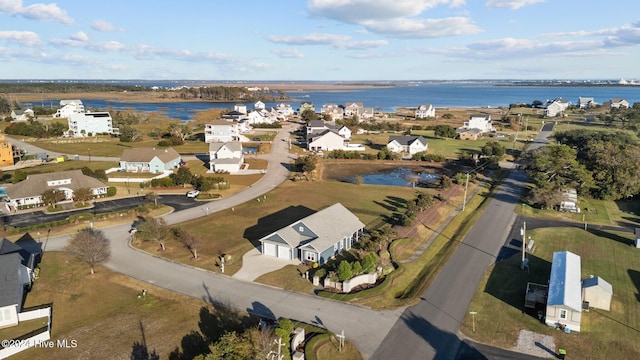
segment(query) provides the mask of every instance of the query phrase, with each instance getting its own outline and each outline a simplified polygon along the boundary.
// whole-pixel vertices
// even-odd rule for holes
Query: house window
[[[302,226],[299,227],[299,232],[304,232],[304,227]]]
[[[563,319],[567,319],[567,310],[563,309],[561,309],[560,312],[560,318]]]
[[[316,260],[316,254],[312,252],[306,252],[306,260],[308,261],[315,262]]]

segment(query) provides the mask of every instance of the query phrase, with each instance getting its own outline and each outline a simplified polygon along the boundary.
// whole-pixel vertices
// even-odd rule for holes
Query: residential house
[[[347,250],[363,236],[365,225],[352,213],[341,204],[337,203],[333,205],[297,221],[270,234],[265,236],[259,240],[261,244],[261,253],[264,255],[289,260],[296,260],[313,262],[321,265],[342,251]]]
[[[277,113],[278,117],[284,120],[289,119],[287,118],[295,114],[293,107],[290,104],[286,103],[278,103],[275,108]]]
[[[0,167],[6,166],[10,166],[15,164],[15,159],[20,157],[20,150],[14,146],[6,139],[4,134],[0,134]]]
[[[460,127],[456,130],[461,140],[462,139],[471,139],[475,140],[484,135],[496,131],[492,124],[492,120],[490,115],[472,115],[468,120],[464,122],[462,127]]]
[[[347,118],[352,118],[354,117],[358,119],[361,119],[361,117],[364,112],[364,107],[362,102],[347,102],[346,104],[345,102],[344,113],[344,117]]]
[[[213,142],[209,144],[209,154],[210,158],[209,165],[211,172],[227,172],[232,173],[237,172],[241,169],[244,162],[244,158],[242,146],[242,143],[238,142]]]
[[[134,148],[125,150],[121,156],[120,161],[120,168],[126,172],[138,172],[161,173],[175,169],[179,167],[182,161],[180,154],[175,150],[170,147],[168,148]]]
[[[22,309],[25,288],[30,282],[25,266],[21,264],[21,256],[17,253],[8,253],[10,254],[0,255],[0,289],[3,289],[0,292],[0,329],[3,328],[17,325],[19,321],[18,316]]]
[[[114,134],[113,121],[109,112],[90,112],[86,113],[71,113],[68,119],[69,133],[75,137],[92,136],[98,134]]]
[[[319,133],[324,131],[330,128],[330,124],[329,124],[322,120],[312,120],[307,124],[306,129],[306,134],[308,138],[310,135]]]
[[[611,108],[629,108],[629,103],[626,99],[618,98],[614,98],[610,99],[610,104]]]
[[[597,105],[593,97],[579,97],[578,102],[579,108],[582,109],[587,109],[592,108]]]
[[[69,118],[71,114],[84,113],[85,109],[83,104],[81,100],[60,100],[60,107],[53,116],[57,118]]]
[[[5,205],[10,212],[24,206],[41,206],[43,203],[41,195],[48,190],[52,190],[64,193],[64,199],[59,202],[73,201],[74,191],[82,188],[86,188],[90,189],[95,197],[105,196],[107,193],[108,186],[95,178],[84,175],[81,170],[70,170],[58,172],[39,174],[29,174],[26,179],[17,183],[6,186],[5,191],[9,200]]]
[[[12,110],[11,115],[11,122],[22,122],[26,121],[35,117],[34,111],[31,109],[26,109],[24,110]]]
[[[254,103],[254,110],[265,110],[265,103],[261,101],[258,101]]]
[[[549,326],[565,328],[575,331],[580,331],[581,318],[582,314],[582,296],[581,265],[580,256],[568,251],[553,252],[553,257],[550,276],[545,319],[545,323]]]
[[[328,115],[331,119],[331,121],[342,120],[344,117],[344,112],[342,107],[336,104],[323,104],[321,111],[321,114],[326,115]]]
[[[613,292],[611,284],[600,277],[596,276],[592,276],[582,281],[582,298],[583,302],[588,303],[588,308],[595,308],[610,311],[611,303]]]
[[[370,107],[365,107],[367,108],[363,108],[363,110],[359,118],[360,121],[365,121],[373,119],[375,113],[374,112],[374,108]]]
[[[237,111],[234,110],[227,113],[221,115],[221,118],[227,121],[233,122],[237,122],[247,118],[247,114]]]
[[[399,153],[407,153],[411,155],[421,152],[428,150],[428,144],[425,138],[421,136],[390,136],[387,145],[387,149],[392,152]]]
[[[567,108],[569,107],[570,103],[566,100],[559,98],[552,101],[548,101],[545,108],[545,117],[554,117],[562,115]]]
[[[250,125],[261,124],[272,124],[278,121],[278,115],[274,108],[270,110],[262,109],[255,110],[250,112],[247,116],[247,120]]]
[[[304,111],[309,110],[314,112],[314,113],[316,112],[314,104],[310,102],[302,102],[299,109],[299,113],[302,114]]]
[[[350,140],[352,133],[352,132],[348,127],[343,125],[337,128],[337,133],[343,137],[348,140]]]
[[[328,129],[318,133],[314,134],[308,139],[307,146],[308,150],[316,152],[339,150],[345,150],[348,146],[348,140],[334,131]]]
[[[5,238],[0,239],[0,256],[13,253],[19,254],[21,259],[21,264],[25,266],[28,277],[28,283],[31,284],[34,279],[34,271],[41,259],[42,253],[42,242],[36,242],[29,233],[26,233],[14,243]]]
[[[430,104],[421,104],[423,105],[419,105],[417,109],[416,108],[415,117],[416,119],[420,119],[432,117],[435,117],[435,108]]]
[[[240,141],[241,137],[241,133],[239,123],[231,121],[221,120],[214,120],[205,125],[204,139],[205,143],[218,142]]]
[[[248,113],[247,110],[247,108],[245,104],[235,104],[234,107],[234,111],[241,113],[245,115]]]

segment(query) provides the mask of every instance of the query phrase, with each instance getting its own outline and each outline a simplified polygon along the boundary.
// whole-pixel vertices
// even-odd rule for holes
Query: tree
[[[309,109],[304,109],[306,110],[302,111],[300,115],[301,119],[307,123],[311,121],[319,119],[318,118],[318,114],[316,114],[313,110]]]
[[[451,178],[445,175],[442,175],[440,179],[440,187],[443,189],[447,189],[451,187],[453,183]]]
[[[211,354],[209,354],[203,359],[208,360],[226,359],[231,360],[242,360],[255,358],[254,349],[250,340],[245,334],[239,335],[234,331],[224,334],[214,345]]]
[[[83,204],[93,199],[93,193],[91,189],[89,188],[80,188],[74,191],[74,200],[80,202]]]
[[[198,257],[197,252],[202,243],[202,241],[197,236],[182,229],[178,228],[173,228],[174,235],[192,254],[195,260]]]
[[[183,187],[187,184],[190,184],[193,180],[194,177],[189,168],[185,167],[182,167],[178,168],[177,172],[171,175],[171,177],[173,181],[176,185],[182,185]]]
[[[362,272],[365,273],[369,273],[375,270],[378,264],[378,259],[376,255],[372,252],[370,252],[365,255],[362,259]]]
[[[353,272],[351,263],[345,260],[344,260],[340,262],[338,269],[338,278],[340,281],[344,281],[349,279],[353,277]]]
[[[79,231],[71,237],[68,244],[65,248],[65,250],[90,266],[92,275],[94,271],[95,266],[108,260],[110,256],[110,243],[103,233],[103,232],[87,228]]]
[[[296,167],[298,167],[304,174],[314,171],[317,165],[317,157],[314,155],[310,155],[302,157],[298,157],[295,162]]]
[[[141,141],[142,139],[142,133],[136,129],[128,125],[124,124],[123,124],[119,126],[120,141],[123,142],[134,142]]]
[[[154,202],[154,204],[157,208],[158,204],[158,201],[160,197],[156,192],[150,192],[145,195],[145,197],[146,199]]]
[[[360,261],[356,261],[353,263],[352,270],[354,277],[363,273],[363,269],[362,265]]]
[[[63,191],[53,189],[49,189],[42,193],[41,196],[43,203],[46,205],[54,206],[56,203],[65,199],[65,195]]]
[[[138,225],[137,230],[138,237],[143,240],[150,241],[155,241],[160,245],[162,250],[165,250],[164,242],[169,234],[169,228],[166,222],[163,218],[146,217],[142,222]]]
[[[457,134],[456,129],[448,125],[436,125],[434,129],[434,133],[436,137],[437,136],[447,138],[456,138]]]

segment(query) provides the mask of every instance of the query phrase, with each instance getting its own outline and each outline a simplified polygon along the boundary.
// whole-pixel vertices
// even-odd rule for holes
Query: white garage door
[[[291,248],[284,246],[278,246],[278,257],[282,259],[285,259],[290,260],[291,258]]]
[[[276,255],[276,245],[271,243],[266,243],[265,241],[262,245],[262,253],[265,255],[267,255],[275,257]]]

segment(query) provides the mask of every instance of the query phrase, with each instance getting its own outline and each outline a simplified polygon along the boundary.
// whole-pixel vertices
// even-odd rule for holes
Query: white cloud
[[[92,22],[91,27],[95,30],[103,32],[123,31],[121,29],[117,29],[113,24],[109,22],[104,20],[99,19]]]
[[[469,18],[459,17],[452,17],[441,19],[394,19],[382,22],[373,21],[362,24],[370,31],[376,33],[382,33],[390,37],[409,38],[432,38],[450,36],[454,36],[478,33],[482,31],[479,27],[472,23]]]
[[[537,3],[542,3],[547,1],[545,0],[490,0],[484,5],[488,8],[508,8],[512,10],[516,10],[524,6],[533,5]]]
[[[338,44],[335,46],[342,49],[351,50],[358,50],[369,49],[380,48],[388,45],[388,41],[384,40],[368,40],[370,41],[351,42],[343,44]]]
[[[378,21],[399,18],[410,17],[419,15],[425,11],[440,5],[448,5],[452,7],[457,7],[464,4],[465,0],[309,0],[307,6],[310,13],[315,16],[324,17],[348,23],[358,24],[364,21]]]
[[[73,25],[74,21],[67,14],[66,10],[61,9],[57,4],[53,3],[49,4],[39,3],[24,7],[21,0],[0,0],[0,13],[5,13],[11,15],[15,15],[22,16],[28,19],[43,21],[53,21],[62,23],[68,25]]]
[[[321,33],[313,33],[311,34],[295,36],[275,36],[277,35],[268,36],[267,39],[272,42],[277,43],[291,45],[330,45],[342,42],[349,41],[352,37],[345,35],[340,35]]]
[[[438,6],[445,5],[452,7],[459,7],[465,4],[465,0],[308,0],[308,11],[315,16],[327,18],[350,24],[361,25],[369,32],[391,37],[412,38],[429,38],[479,33],[481,29],[465,17],[455,17],[440,19],[428,19],[420,16],[428,10]]]
[[[296,49],[281,49],[277,50],[274,50],[271,52],[281,58],[303,58],[304,54],[300,51]]]
[[[78,31],[77,33],[71,35],[70,38],[72,40],[84,42],[89,40],[88,35],[82,31]]]
[[[7,41],[12,42],[18,43],[24,46],[33,47],[41,45],[42,43],[39,37],[35,32],[27,31],[0,31],[0,39]]]

